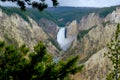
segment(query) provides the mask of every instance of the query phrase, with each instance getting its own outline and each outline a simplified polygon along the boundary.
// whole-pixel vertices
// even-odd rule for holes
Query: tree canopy
[[[39,1],[35,0],[31,1],[33,0],[0,0],[0,1],[4,2],[8,1],[6,2],[12,2],[18,4],[18,5],[22,10],[26,10],[27,5],[29,6],[33,6],[31,7],[36,8],[41,11],[48,7],[48,3],[47,5],[46,0],[37,0]],[[58,0],[51,0],[53,4],[53,6],[57,6],[58,4]]]
[[[81,71],[83,67],[83,65],[79,65],[78,62],[78,56],[71,58],[66,61],[60,60],[58,62],[54,61],[54,58],[47,52],[46,48],[42,42],[41,41],[34,47],[34,51],[33,52],[29,51],[29,50],[25,45],[21,45],[23,46],[17,48],[13,45],[7,45],[5,42],[1,41],[0,42],[0,80],[64,80],[64,78],[70,74],[75,74],[77,72]]]

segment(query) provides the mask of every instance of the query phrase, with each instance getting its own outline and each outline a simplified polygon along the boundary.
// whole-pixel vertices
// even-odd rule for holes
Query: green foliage
[[[6,2],[12,2],[18,5],[19,6],[21,10],[25,11],[27,6],[29,5],[30,6],[34,8],[36,8],[40,11],[42,11],[49,6],[48,5],[46,2],[46,0],[35,1],[29,0],[0,0],[0,1],[4,2],[8,1]],[[57,6],[58,4],[58,0],[51,0],[51,1],[53,4],[53,6]]]
[[[1,46],[0,47],[0,80],[5,80],[3,79],[8,80],[13,77],[14,76],[12,76],[14,72],[19,71],[20,71],[23,66],[24,68],[24,65],[26,62],[23,57],[21,53],[20,55],[20,51],[16,50],[16,49],[13,45],[7,46],[4,42],[0,42]]]
[[[107,21],[102,23],[103,25],[104,28],[108,23],[109,25],[110,21]]]
[[[111,6],[113,7],[108,7],[102,8],[96,13],[98,13],[100,17],[106,17],[108,14],[114,12],[112,11],[117,9],[115,8],[120,6]]]
[[[40,12],[36,9],[28,8],[26,12],[26,14],[36,21],[39,25],[40,21],[41,18],[45,18],[52,21],[56,23],[56,21],[52,15],[47,11],[46,10],[41,12]]]
[[[86,16],[90,13],[95,12],[99,9],[97,8],[84,8],[80,7],[82,8],[78,7],[59,7],[55,8],[49,8],[47,9],[48,11],[53,17],[57,22],[58,25],[62,27],[66,26],[66,24],[72,22],[74,20],[80,21],[79,20],[84,16]]]
[[[4,37],[6,41],[8,44],[12,44],[16,46],[17,48],[18,44],[15,38],[10,38],[10,35],[9,37],[7,33],[4,33]]]
[[[11,7],[4,7],[0,6],[0,7],[3,11],[4,12],[8,15],[11,16],[11,15],[16,13],[17,14],[23,18],[26,22],[30,22],[25,12],[18,9],[19,8]]]
[[[94,13],[92,12],[97,13],[98,13],[100,17],[105,17],[110,13],[116,9],[116,7],[120,7],[118,6],[114,6],[110,7],[98,8],[92,8],[82,7],[84,8],[80,7],[64,7],[50,8],[47,9],[48,11],[53,17],[56,21],[58,25],[62,27],[65,26],[67,25],[65,24],[72,22],[73,20],[77,20],[79,23],[79,20],[83,17],[85,17],[91,13]]]
[[[12,7],[11,8],[0,7],[1,8],[2,8],[2,10],[8,14],[12,14],[16,13],[22,17],[22,18],[28,22],[29,22],[29,19],[26,17],[29,16],[33,19],[39,24],[41,23],[39,22],[41,18],[45,18],[52,21],[58,25],[58,26],[63,27],[67,25],[65,24],[72,22],[73,20],[77,20],[79,22],[80,19],[84,16],[84,17],[88,15],[90,14],[88,13],[94,13],[92,12],[98,13],[100,17],[104,17],[106,16],[114,10],[115,10],[117,6],[112,6],[114,7],[100,8],[88,8],[72,7],[60,7],[52,8],[48,8],[45,10],[41,12],[36,9],[31,8],[27,8],[26,11],[21,11],[20,9]]]
[[[46,48],[42,42],[40,41],[34,48],[34,52],[29,51],[29,49],[24,45],[20,46],[22,47],[17,47],[17,48],[12,45],[7,45],[4,41],[0,41],[0,80],[64,80],[64,78],[70,74],[74,74],[82,70],[83,66],[84,65],[78,65],[78,61],[79,57],[78,56],[71,58],[70,59],[66,61],[60,60],[58,62],[54,62],[53,59],[53,57],[49,54],[47,52]]]
[[[88,30],[83,30],[79,32],[77,38],[77,39],[81,41],[81,39],[90,31]]]
[[[113,79],[115,76],[115,71],[112,71],[107,75],[106,80],[113,80]]]
[[[80,42],[82,38],[92,29],[98,26],[95,26],[97,25],[93,26],[89,29],[87,30],[83,30],[78,33],[77,38]]]
[[[115,38],[111,40],[111,42],[112,43],[108,44],[109,52],[105,54],[110,60],[112,63],[114,68],[107,76],[107,80],[115,80],[113,79],[118,80],[120,80],[120,26],[118,23],[117,28],[117,29],[115,33]]]
[[[55,47],[61,51],[62,50],[59,45],[58,42],[53,39],[54,38],[49,37],[49,39],[48,39]]]

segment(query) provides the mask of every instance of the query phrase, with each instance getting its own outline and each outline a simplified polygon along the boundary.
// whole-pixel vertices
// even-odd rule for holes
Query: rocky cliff
[[[71,38],[72,36],[73,40],[73,41],[70,48],[66,51],[63,53],[62,57],[64,58],[68,58],[68,56],[73,55],[80,55],[81,59],[80,63],[86,64],[85,65],[85,67],[84,72],[76,74],[77,75],[72,76],[73,79],[78,80],[105,80],[105,76],[108,72],[108,67],[109,69],[111,64],[109,61],[106,57],[103,56],[104,52],[107,52],[106,44],[110,42],[111,38],[115,37],[114,36],[114,33],[116,28],[116,24],[120,22],[120,17],[119,12],[120,14],[120,10],[118,7],[117,9],[103,18],[99,17],[99,14],[95,13],[91,13],[87,16],[81,17],[83,18],[79,21],[73,20],[66,28],[66,37]],[[46,19],[42,18],[39,22],[40,22],[39,25],[32,19],[29,17],[28,16],[29,22],[26,21],[17,14],[13,14],[10,16],[9,16],[0,9],[0,40],[4,40],[10,44],[14,44],[17,46],[21,46],[19,45],[25,44],[32,50],[34,45],[38,43],[37,42],[41,40],[44,41],[45,45],[46,45],[49,52],[50,53],[54,56],[57,57],[59,56],[59,50],[53,45],[49,39],[51,37],[53,38],[51,39],[56,39],[57,34],[58,30],[58,26],[54,23]],[[41,27],[42,25],[42,29]]]
[[[101,24],[102,22],[102,18],[100,18],[98,14],[94,13],[88,13],[90,14],[84,17],[81,17],[83,18],[79,21],[78,25],[79,27],[77,28],[81,31],[82,30],[87,30],[92,27],[92,26]]]
[[[105,47],[99,51],[92,56],[90,57],[92,58],[90,58],[84,63],[85,67],[82,73],[79,73],[72,77],[74,80],[106,80],[106,76],[108,73],[110,68],[111,70],[112,66],[110,65],[112,65],[108,58],[106,57],[104,57],[104,53],[108,51],[109,50]]]
[[[78,39],[76,43],[77,45],[73,48],[69,50],[71,51],[68,51],[68,53],[69,55],[72,51],[73,55],[75,54],[79,54],[83,57],[82,58],[88,57],[86,56],[90,56],[94,53],[106,46],[106,44],[110,42],[111,38],[114,36],[114,32],[116,28],[116,23],[113,23],[113,21],[110,21],[111,17],[112,18],[111,16],[109,20],[106,20],[108,19],[108,15],[106,18],[100,18],[98,14],[92,13],[87,16],[89,17],[84,18],[82,19],[81,20],[78,26],[78,35],[77,37]],[[84,23],[83,20],[83,19],[84,19]]]
[[[19,16],[17,14],[13,14],[10,16],[9,16],[0,9],[0,40],[5,40],[7,43],[11,44],[15,44],[17,46],[21,46],[19,45],[26,44],[32,51],[33,47],[34,46],[36,45],[38,41],[44,41],[45,45],[46,45],[49,52],[50,53],[54,55],[52,56],[58,56],[59,50],[57,50],[57,49],[48,39],[49,37],[48,36],[38,24],[33,20],[29,17],[28,16],[29,22],[27,22]]]
[[[39,25],[41,25],[45,32],[48,33],[49,36],[51,37],[55,40],[57,38],[57,34],[59,29],[58,25],[53,22],[47,19],[43,18],[41,20],[40,18]]]
[[[81,59],[81,63],[84,63],[85,65],[85,69],[83,73],[79,73],[73,77],[76,80],[105,80],[105,76],[107,75],[109,67],[110,68],[111,68],[111,64],[109,60],[103,56],[105,52],[107,52],[106,46],[111,40],[114,36],[114,31],[115,33],[117,23],[119,23],[120,17],[119,12],[120,14],[120,10],[118,7],[116,10],[109,14],[104,18],[99,17],[99,15],[95,13],[92,13],[90,14],[86,17],[82,18],[78,26],[79,30],[78,35],[78,39],[76,43],[76,46],[73,47],[67,51],[66,51],[66,55],[63,55],[63,56],[74,55],[80,55]]]
[[[71,22],[66,28],[66,37],[68,38],[72,37],[76,37],[78,32],[77,21],[75,20]]]

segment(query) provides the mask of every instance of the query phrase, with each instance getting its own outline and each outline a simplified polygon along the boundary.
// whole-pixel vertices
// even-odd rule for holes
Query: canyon
[[[116,30],[116,26],[120,21],[120,15],[117,13],[120,13],[120,8],[116,6],[117,7],[114,6],[115,10],[114,8],[110,13],[105,14],[104,18],[100,16],[99,9],[92,10],[85,15],[82,15],[82,17],[77,19],[74,19],[66,21],[66,19],[70,18],[72,16],[67,15],[67,17],[63,17],[63,16],[56,20],[56,21],[51,18],[53,15],[57,17],[54,10],[49,8],[48,12],[53,10],[53,13],[49,14],[49,19],[44,17],[35,20],[33,16],[23,14],[27,16],[28,21],[26,20],[17,13],[14,13],[10,15],[8,15],[2,7],[0,10],[0,40],[4,40],[5,41],[9,44],[13,44],[17,46],[21,46],[22,44],[26,44],[31,50],[32,51],[33,50],[33,46],[39,41],[43,41],[46,46],[49,53],[55,58],[67,59],[68,57],[78,55],[80,56],[80,64],[84,64],[85,66],[83,72],[71,76],[71,79],[78,80],[105,80],[106,76],[108,73],[110,68],[112,67],[110,62],[107,57],[104,57],[104,53],[108,52],[107,45],[111,40],[114,36],[115,30]],[[63,23],[62,22],[62,21],[66,22],[64,25],[59,23]],[[98,12],[94,11],[98,10]],[[76,14],[72,15],[75,16],[75,15]],[[77,8],[72,8],[75,9]],[[110,9],[112,8],[107,8]],[[60,26],[63,25],[62,27]]]

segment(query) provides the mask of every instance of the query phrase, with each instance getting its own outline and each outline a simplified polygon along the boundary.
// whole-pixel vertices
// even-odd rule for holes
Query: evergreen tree
[[[48,5],[45,1],[47,0],[42,0],[38,1],[34,0],[0,0],[0,1],[4,2],[8,1],[6,2],[11,2],[19,4],[17,5],[20,6],[21,9],[24,10],[25,10],[27,5],[32,6],[34,8],[36,8],[41,11],[48,7]],[[51,0],[53,4],[53,6],[57,6],[58,4],[58,0]]]
[[[34,48],[34,52],[29,51],[29,49],[24,45],[22,45],[19,49],[19,47],[17,48],[12,45],[8,45],[4,42],[0,42],[0,80],[64,80],[64,78],[70,74],[75,74],[77,72],[81,71],[83,67],[83,65],[78,65],[78,56],[71,58],[70,59],[66,61],[60,60],[58,62],[54,62],[53,57],[49,54],[47,52],[46,48],[42,42],[40,41]]]
[[[109,52],[107,53],[106,54],[107,57],[109,58],[113,65],[114,69],[108,74],[106,79],[109,80],[115,80],[113,79],[118,80],[120,80],[120,26],[118,23],[117,28],[117,29],[115,33],[115,38],[111,40],[111,42],[112,43],[108,44]]]

